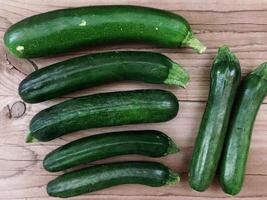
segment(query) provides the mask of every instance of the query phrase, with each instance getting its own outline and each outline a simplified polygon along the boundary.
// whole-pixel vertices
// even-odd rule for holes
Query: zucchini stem
[[[251,75],[253,75],[253,74],[267,81],[267,62],[260,64],[258,67],[251,72]]]
[[[228,46],[224,45],[220,47],[219,46],[218,52],[214,60],[214,64],[219,63],[225,63],[227,61],[230,63],[239,63],[239,61],[237,57],[236,57],[234,53],[232,53]]]
[[[174,141],[170,139],[169,141],[169,145],[167,151],[165,155],[173,154],[179,152],[180,150],[178,146]]]
[[[25,140],[27,144],[28,143],[38,142],[38,138],[37,140],[35,137],[33,137],[31,133],[28,133]]]
[[[173,63],[173,64],[169,71],[168,77],[164,81],[165,84],[181,86],[181,87],[185,88],[189,80],[189,73],[178,64],[177,63]]]
[[[192,48],[197,51],[197,52],[201,54],[204,53],[207,47],[203,44],[196,38],[192,32],[189,32],[184,41],[182,42],[182,46],[187,46]]]
[[[180,182],[180,178],[179,174],[178,174],[171,170],[169,170],[169,175],[166,182],[166,185],[175,185]]]

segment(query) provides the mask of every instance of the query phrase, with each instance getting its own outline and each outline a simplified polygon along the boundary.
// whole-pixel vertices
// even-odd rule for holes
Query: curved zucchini
[[[78,165],[114,156],[132,154],[136,154],[148,156],[153,157],[159,157],[178,152],[178,147],[168,136],[163,133],[159,131],[151,130],[146,130],[142,131],[131,131],[115,132],[95,135],[79,139],[62,146],[51,152],[46,156],[43,162],[43,165],[46,170],[53,172],[64,170]]]
[[[66,198],[83,194],[123,184],[141,184],[153,187],[158,187],[166,185],[173,185],[177,183],[180,179],[178,175],[169,169],[165,166],[159,163],[153,162],[122,162],[118,163],[114,163],[108,164],[98,165],[77,171],[71,172],[60,176],[48,183],[47,188],[47,192],[50,196]]]
[[[178,85],[184,87],[187,83],[189,79],[188,73],[176,63],[171,60],[162,54],[150,52],[126,51],[114,52],[99,53],[78,57],[51,65],[34,72],[25,78],[21,83],[19,87],[19,94],[23,100],[29,103],[36,103],[63,95],[73,91],[114,81],[127,80],[138,80],[150,83],[161,84],[161,83]]]
[[[267,62],[262,64],[248,75],[243,80],[236,97],[227,133],[226,141],[224,147],[220,169],[220,183],[224,192],[233,195],[239,193],[242,187],[245,174],[246,165],[254,122],[258,111],[261,104],[267,94]]]
[[[186,20],[180,16],[170,12],[156,9],[136,6],[122,5],[116,5],[114,6],[96,6],[73,8],[58,10],[36,15],[25,19],[11,26],[4,35],[4,43],[11,53],[18,57],[25,58],[29,58],[45,56],[60,53],[66,52],[70,50],[79,49],[86,46],[90,46],[101,45],[109,43],[136,42],[146,42],[155,44],[164,47],[172,47],[189,46],[201,53],[206,49],[195,37],[192,32],[190,26]]]
[[[240,80],[240,65],[238,60],[228,47],[221,47],[219,49],[211,70],[211,80],[209,96],[203,117],[201,123],[198,135],[196,140],[189,172],[189,183],[192,188],[198,191],[203,191],[207,189],[211,183],[214,177],[222,150],[231,110],[234,99]]]
[[[114,92],[97,94],[71,99],[46,109],[36,114],[31,121],[30,126],[30,133],[27,138],[27,143],[35,139],[42,141],[49,141],[70,132],[91,128],[131,124],[144,123],[161,122],[169,120],[175,117],[178,111],[178,99],[170,92],[162,90],[136,90],[132,91]]]

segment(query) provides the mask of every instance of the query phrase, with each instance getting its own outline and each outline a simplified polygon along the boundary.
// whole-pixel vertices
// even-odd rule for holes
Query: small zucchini
[[[80,195],[86,193],[92,192],[111,187],[123,184],[140,184],[149,186],[154,187],[158,187],[166,185],[173,185],[177,183],[180,179],[179,175],[175,173],[162,164],[154,162],[122,162],[118,163],[114,163],[98,165],[80,170],[68,173],[60,176],[53,180],[48,183],[47,188],[47,192],[50,196],[63,198],[75,196]]]
[[[62,146],[51,152],[46,156],[43,162],[43,166],[47,171],[54,172],[63,170],[82,164],[114,156],[132,154],[136,154],[148,156],[153,157],[159,157],[178,152],[179,150],[177,146],[168,136],[163,133],[159,131],[151,130],[145,130],[143,131],[131,131],[115,132],[95,135],[79,139]]]
[[[69,100],[46,109],[36,114],[31,121],[30,126],[30,133],[27,138],[27,142],[31,142],[32,140],[47,141],[51,140],[71,132],[91,128],[123,125],[128,124],[147,123],[168,121],[176,116],[178,111],[178,107],[179,107],[177,98],[170,92],[162,90],[135,90],[133,91],[113,92],[90,95]]]
[[[23,100],[29,103],[35,103],[61,96],[70,92],[114,81],[129,80],[137,80],[157,84],[167,84],[185,87],[189,79],[188,73],[178,64],[174,62],[162,54],[150,52],[128,51],[123,51],[119,52],[113,52],[99,53],[78,57],[51,65],[34,72],[25,78],[21,83],[19,87],[19,94]]]
[[[164,47],[174,47],[188,46],[194,48],[200,53],[204,52],[206,48],[193,34],[189,24],[184,18],[171,12],[150,8],[137,6],[123,5],[119,5],[107,6],[95,6],[72,8],[57,10],[33,16],[25,19],[11,26],[4,35],[4,44],[11,53],[20,58],[29,58],[46,56],[64,52],[89,46],[102,45],[110,43],[137,42],[146,42],[155,44]]]
[[[211,81],[209,95],[207,103],[195,144],[189,172],[189,183],[192,188],[198,191],[203,191],[207,189],[212,182],[216,171],[222,150],[231,110],[240,79],[240,65],[238,60],[235,56],[229,49],[230,48],[224,46],[224,47],[219,48],[218,53],[213,63],[211,71]]]
[[[221,160],[220,172],[220,183],[224,192],[225,192],[231,195],[235,195],[240,192],[243,184],[245,173],[246,165],[249,149],[254,122],[258,111],[262,102],[267,94],[267,62],[262,64],[254,70],[248,75],[244,78],[236,96],[234,105],[233,110],[231,114],[231,118],[227,132],[227,135]]]

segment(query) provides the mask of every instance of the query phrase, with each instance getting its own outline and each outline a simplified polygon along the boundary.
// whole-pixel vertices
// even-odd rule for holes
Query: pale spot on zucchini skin
[[[81,26],[86,26],[87,22],[85,20],[81,20],[80,24],[78,25]]]
[[[24,46],[18,45],[16,48],[17,51],[22,52],[24,50]]]

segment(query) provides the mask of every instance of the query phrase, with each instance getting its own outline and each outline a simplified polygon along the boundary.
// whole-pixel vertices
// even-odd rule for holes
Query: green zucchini
[[[97,94],[71,99],[46,109],[36,114],[31,121],[30,126],[30,132],[26,140],[29,142],[33,140],[48,141],[56,138],[70,132],[91,128],[122,125],[127,124],[161,122],[169,120],[173,118],[177,115],[179,105],[176,97],[170,92],[162,90],[136,90],[132,91],[114,92]]]
[[[43,165],[46,170],[53,172],[64,170],[78,165],[106,158],[119,155],[136,154],[148,156],[153,157],[159,157],[178,152],[178,148],[176,144],[166,135],[160,131],[150,130],[146,130],[142,131],[131,131],[115,132],[95,135],[79,139],[62,146],[51,152],[46,156],[43,162]]]
[[[179,175],[175,173],[162,164],[154,162],[121,162],[119,163],[114,163],[98,165],[80,170],[68,173],[60,176],[48,183],[47,188],[47,193],[51,196],[65,198],[79,195],[123,184],[141,184],[153,187],[158,187],[166,185],[173,185],[180,181]]]
[[[229,49],[230,48],[224,46],[224,47],[219,48],[218,53],[213,63],[211,71],[211,79],[209,95],[206,107],[204,112],[193,152],[189,174],[189,183],[192,188],[198,191],[203,191],[207,189],[212,182],[216,171],[222,150],[231,110],[234,99],[240,80],[240,65],[238,60],[235,56]]]
[[[23,100],[29,103],[36,103],[66,94],[73,91],[89,87],[114,81],[127,80],[138,80],[150,83],[161,84],[161,83],[178,85],[184,87],[187,83],[189,79],[188,73],[176,63],[171,60],[162,54],[150,52],[126,51],[114,52],[99,53],[78,57],[51,65],[34,72],[25,78],[21,83],[19,87],[19,94]]]
[[[240,192],[243,184],[245,173],[246,165],[249,149],[251,137],[252,132],[255,119],[260,106],[264,99],[267,94],[267,62],[262,64],[254,70],[248,75],[244,78],[236,96],[234,105],[233,110],[231,114],[231,118],[227,132],[226,140],[224,146],[224,152],[221,159],[221,163],[219,172],[220,176],[220,183],[224,192],[225,192],[231,195],[234,195]]]
[[[200,53],[204,52],[206,48],[195,37],[187,21],[182,17],[173,13],[166,11],[150,8],[136,6],[122,5],[109,6],[96,6],[72,8],[57,10],[33,16],[25,19],[11,26],[4,35],[4,44],[11,53],[20,58],[27,58],[40,57],[64,52],[89,46],[101,45],[110,43],[137,42],[146,42],[155,44],[164,47],[173,47],[188,46],[194,48]]]

